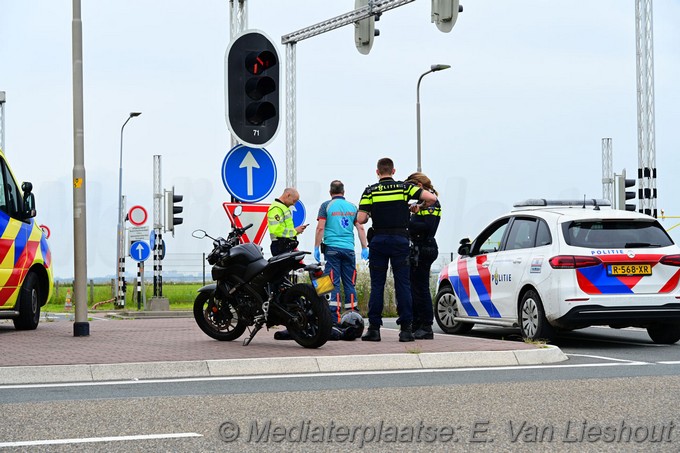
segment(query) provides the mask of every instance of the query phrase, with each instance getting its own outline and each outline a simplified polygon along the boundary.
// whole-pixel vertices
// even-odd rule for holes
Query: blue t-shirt
[[[356,219],[358,208],[342,196],[336,196],[329,200],[323,202],[318,212],[317,220],[325,219],[326,221],[323,240],[325,244],[334,247],[354,250],[354,224]]]

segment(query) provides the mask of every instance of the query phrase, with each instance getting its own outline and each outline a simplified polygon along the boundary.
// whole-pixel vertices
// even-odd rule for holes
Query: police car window
[[[552,240],[550,230],[547,224],[543,219],[539,219],[538,230],[537,232],[536,243],[537,248],[538,247],[552,244]]]
[[[524,218],[518,217],[513,220],[506,243],[505,250],[512,250],[529,248],[534,246],[536,235],[537,223],[535,218]]]
[[[505,218],[492,225],[482,232],[475,241],[471,251],[471,255],[490,253],[500,250],[502,240],[508,225],[509,218]]]
[[[561,226],[567,243],[573,246],[593,248],[643,248],[671,246],[673,242],[671,238],[656,220],[638,219],[617,219],[613,220],[579,221],[567,222]]]

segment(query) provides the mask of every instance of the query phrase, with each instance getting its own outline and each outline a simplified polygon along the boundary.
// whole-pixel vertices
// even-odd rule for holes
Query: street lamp
[[[119,174],[118,209],[118,217],[117,236],[118,240],[117,253],[117,293],[115,305],[118,307],[124,306],[124,300],[125,294],[123,288],[123,283],[125,263],[124,240],[124,233],[123,224],[124,220],[123,209],[122,182],[123,137],[124,126],[133,118],[141,115],[141,112],[131,112],[121,128],[120,147]]]
[[[429,73],[444,70],[449,68],[452,66],[441,64],[432,65],[430,69],[419,77],[417,85],[417,101],[416,105],[417,115],[417,171],[420,172],[422,171],[421,160],[421,138],[420,115],[420,84],[423,77]]]

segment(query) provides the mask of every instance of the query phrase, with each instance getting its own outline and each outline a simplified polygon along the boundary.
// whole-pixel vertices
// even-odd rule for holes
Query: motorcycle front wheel
[[[232,304],[228,301],[220,301],[215,299],[213,290],[209,292],[200,292],[195,300],[193,310],[195,321],[203,332],[212,338],[222,341],[231,341],[238,338],[244,333],[246,326],[244,322],[239,318],[238,314]]]
[[[296,284],[286,291],[283,297],[283,302],[287,309],[291,313],[296,317],[296,321],[290,323],[286,326],[292,338],[300,345],[306,348],[318,348],[327,342],[331,334],[332,322],[329,308],[327,302],[318,296],[313,286],[309,284]]]

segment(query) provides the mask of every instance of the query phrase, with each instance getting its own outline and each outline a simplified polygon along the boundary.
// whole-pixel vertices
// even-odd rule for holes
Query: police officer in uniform
[[[294,250],[298,244],[297,235],[302,233],[306,229],[307,224],[296,227],[294,225],[290,208],[299,200],[299,192],[294,188],[286,188],[281,196],[273,201],[267,212],[268,225],[271,241],[271,245],[270,249],[273,256]],[[284,330],[275,332],[274,339],[279,340],[291,340],[292,338],[287,330]]]
[[[425,209],[416,208],[411,215],[408,228],[411,242],[411,258],[410,277],[413,312],[413,332],[415,339],[433,339],[432,325],[434,317],[430,286],[430,276],[431,266],[438,256],[438,248],[435,237],[441,219],[441,206],[438,199],[434,204]],[[414,172],[405,181],[416,185],[422,189],[437,195],[430,179],[424,174],[420,172]]]
[[[362,341],[380,341],[380,328],[382,324],[382,314],[384,302],[384,289],[388,268],[391,262],[394,278],[398,317],[397,322],[400,326],[399,342],[415,341],[412,330],[412,301],[409,274],[409,247],[408,226],[410,214],[408,201],[413,199],[422,201],[413,210],[425,209],[437,201],[436,195],[413,184],[394,180],[393,176],[395,172],[393,161],[387,157],[378,160],[376,173],[380,181],[364,189],[361,199],[357,219],[359,223],[365,224],[370,216],[372,220],[369,243],[370,254],[369,267],[371,282],[371,289],[368,307],[369,327],[362,337]]]

